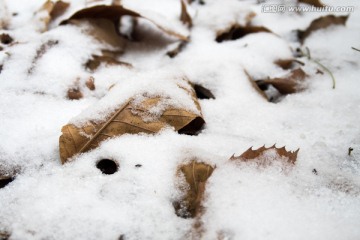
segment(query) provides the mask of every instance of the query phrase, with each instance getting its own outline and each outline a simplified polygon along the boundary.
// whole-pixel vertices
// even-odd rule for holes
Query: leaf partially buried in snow
[[[187,4],[184,0],[180,0],[181,2],[181,13],[180,18],[181,22],[182,22],[190,28],[192,27],[192,19],[188,12],[187,8]]]
[[[263,80],[263,83],[268,84],[270,84],[275,88],[282,94],[290,94],[298,92],[304,89],[303,82],[306,77],[306,73],[300,68],[293,70],[289,73],[290,74],[283,76],[285,77],[273,78]]]
[[[185,109],[168,106],[162,111],[161,116],[149,117],[152,116],[151,109],[157,106],[164,99],[161,97],[148,97],[140,103],[135,102],[133,99],[129,99],[128,101],[107,117],[105,121],[100,122],[90,121],[82,127],[78,127],[72,124],[68,124],[62,128],[62,134],[59,139],[60,157],[63,164],[70,158],[79,153],[85,152],[95,148],[103,141],[112,137],[128,134],[148,133],[149,134],[157,133],[166,126],[173,126],[176,132],[192,135],[199,131],[205,122],[200,114],[193,113]],[[197,101],[194,91],[180,88],[182,90],[188,92],[189,96],[194,102],[200,112],[200,106]]]
[[[248,25],[246,26],[242,26],[238,24],[234,24],[227,29],[218,33],[216,39],[217,42],[221,42],[229,40],[234,40],[239,39],[249,34],[252,34],[262,32],[266,32],[270,33],[272,32],[268,29],[264,27],[260,26],[252,26]]]
[[[69,22],[69,20],[78,19],[106,19],[110,21],[114,24],[114,29],[119,29],[120,18],[123,16],[129,16],[142,18],[146,19],[151,22],[164,32],[167,34],[177,38],[181,40],[187,41],[188,37],[183,34],[176,31],[148,17],[142,15],[134,11],[127,9],[120,5],[97,5],[82,9],[73,14],[68,20],[62,22],[63,25]]]
[[[297,156],[299,149],[295,151],[287,151],[284,147],[280,148],[276,148],[274,144],[272,147],[267,148],[263,146],[255,150],[252,149],[252,147],[247,150],[239,156],[238,157],[232,156],[229,161],[254,162],[256,163],[260,166],[267,166],[271,165],[274,161],[280,161],[281,163],[290,164],[295,164],[297,157]]]
[[[43,24],[42,28],[39,30],[42,32],[47,31],[49,26],[50,22],[65,13],[68,8],[70,4],[66,2],[61,1],[53,1],[47,0],[37,12],[36,15]]]
[[[296,59],[279,59],[274,62],[274,64],[275,64],[285,70],[293,69],[296,65],[300,65],[302,66],[306,65],[302,62]]]
[[[304,3],[317,7],[324,7],[325,5],[323,3],[322,4],[320,0],[299,0],[299,3]]]
[[[179,176],[183,175],[185,178],[186,186],[181,186],[181,190],[185,192],[184,196],[181,200],[174,203],[175,210],[177,215],[184,218],[193,218],[199,215],[202,211],[202,205],[201,205],[204,195],[205,191],[206,183],[208,179],[214,171],[214,167],[213,167],[208,164],[200,162],[194,160],[189,163],[185,165],[179,167],[177,175]]]
[[[327,28],[334,25],[345,25],[348,18],[348,16],[340,16],[328,15],[326,16],[320,17],[312,21],[308,28],[306,30],[302,31],[303,30],[298,30],[298,37],[300,42],[304,44],[305,39],[311,35],[314,32],[318,30]]]
[[[117,58],[118,54],[116,52],[106,51],[102,51],[102,55],[93,55],[92,58],[87,61],[85,65],[89,70],[94,71],[102,64],[109,65],[118,66],[122,66],[130,68],[132,68],[132,65],[129,63],[118,61]]]

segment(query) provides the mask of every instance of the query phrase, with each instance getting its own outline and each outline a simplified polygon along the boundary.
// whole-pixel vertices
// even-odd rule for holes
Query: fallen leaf
[[[303,3],[311,5],[317,7],[324,7],[325,5],[323,3],[322,4],[320,0],[298,0],[299,3]]]
[[[260,166],[267,166],[271,165],[273,161],[279,161],[283,163],[290,164],[295,164],[297,157],[297,156],[299,149],[295,151],[291,152],[286,150],[285,147],[280,148],[276,148],[274,144],[272,147],[266,148],[263,146],[253,151],[252,147],[251,147],[239,156],[235,158],[234,154],[230,159],[230,161],[232,161],[251,162],[249,161],[255,162]],[[273,152],[277,153],[274,156]]]
[[[66,12],[70,4],[66,2],[61,1],[55,1],[47,0],[35,14],[43,24],[43,25],[40,29],[39,28],[40,32],[44,32],[48,30],[49,25],[51,21],[57,18]]]
[[[114,65],[129,67],[127,68],[132,68],[132,65],[129,63],[124,62],[116,60],[114,57],[110,56],[102,55],[103,56],[93,55],[91,59],[85,64],[86,68],[90,69],[91,71],[95,71],[101,64],[110,65],[116,66]]]
[[[314,32],[318,30],[328,28],[329,26],[338,25],[345,25],[349,16],[340,16],[328,15],[326,16],[320,17],[312,21],[308,28],[305,30],[298,30],[298,37],[300,42],[303,44],[307,37],[308,37]]]
[[[302,62],[296,59],[278,59],[280,60],[276,60],[274,63],[278,66],[285,70],[293,69],[296,64],[298,64],[302,66],[306,65]]]
[[[260,26],[252,26],[246,25],[248,26],[242,26],[238,24],[235,24],[226,30],[222,31],[217,34],[216,40],[217,42],[221,42],[230,40],[234,40],[239,39],[249,34],[252,34],[262,32],[266,32],[270,33],[272,32],[268,29],[264,27]]]
[[[94,77],[90,76],[89,78],[85,83],[85,84],[89,90],[94,91],[95,89],[95,81]]]
[[[178,178],[182,174],[185,178],[187,186],[182,186],[180,187],[182,191],[185,191],[185,195],[180,201],[174,202],[175,211],[177,215],[183,218],[193,218],[199,216],[202,211],[202,201],[204,197],[206,182],[213,172],[215,168],[208,164],[200,162],[194,160],[189,163],[185,165],[180,166],[177,173]]]
[[[50,14],[51,20],[53,20],[64,14],[70,5],[70,3],[61,1],[56,1],[53,6],[52,11],[51,9]]]
[[[303,82],[306,77],[306,73],[300,68],[296,68],[298,69],[293,70],[287,75],[283,77],[279,78],[266,79],[262,81],[266,84],[270,84],[274,87],[282,94],[290,94],[298,92],[304,89]]]
[[[264,93],[264,89],[261,89],[260,85],[256,83],[260,82],[259,81],[255,81],[246,70],[245,73],[251,85],[256,92],[262,97],[267,100],[268,100],[268,98],[266,94]]]
[[[181,22],[188,26],[190,29],[192,26],[192,19],[187,10],[187,5],[184,0],[180,0],[181,2],[181,13],[180,18]]]
[[[118,5],[98,5],[82,9],[73,14],[69,19],[62,22],[61,24],[65,24],[69,22],[69,20],[78,19],[106,19],[110,21],[115,25],[115,29],[119,29],[119,20],[122,16],[126,16],[139,17],[146,19],[151,22],[160,29],[167,34],[177,38],[184,41],[188,41],[188,36],[182,35],[184,34],[179,33],[172,29],[170,29],[155,21],[150,18],[143,16],[136,12]]]
[[[119,54],[123,53],[125,46],[125,40],[119,36],[113,23],[113,22],[107,19],[103,19],[83,19],[79,20],[77,19],[69,20],[68,23],[75,25],[81,28],[88,35],[92,37],[96,40],[104,44],[112,46],[112,52],[116,52]]]
[[[98,123],[90,121],[85,126],[79,127],[72,124],[68,124],[62,128],[62,134],[59,139],[60,157],[63,164],[70,158],[79,153],[85,152],[95,148],[103,141],[109,138],[126,134],[133,134],[144,133],[151,134],[156,133],[165,127],[170,125],[179,133],[194,135],[198,131],[199,131],[205,122],[201,115],[190,112],[185,109],[168,107],[163,112],[161,116],[148,119],[143,118],[152,115],[150,109],[160,103],[163,99],[160,97],[149,97],[139,104],[130,99],[109,116],[105,121]],[[193,90],[191,91],[180,88],[187,91],[200,111],[200,106]]]

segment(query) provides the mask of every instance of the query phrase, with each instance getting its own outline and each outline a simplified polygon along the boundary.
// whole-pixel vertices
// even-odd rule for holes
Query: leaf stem
[[[332,80],[333,86],[332,84],[332,89],[335,89],[336,85],[336,81],[334,76],[332,72],[325,66],[317,60],[312,58],[311,57],[310,49],[307,47],[305,47],[306,53],[305,53],[300,49],[302,56],[304,56],[308,58],[308,60],[309,60],[317,64],[318,65],[325,71],[329,74]],[[359,49],[358,51],[360,51]]]

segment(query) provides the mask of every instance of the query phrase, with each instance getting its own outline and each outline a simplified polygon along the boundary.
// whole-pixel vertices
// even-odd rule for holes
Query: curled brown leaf
[[[284,76],[285,77],[273,78],[263,80],[263,83],[267,84],[271,84],[274,87],[282,94],[290,94],[298,92],[304,89],[303,82],[306,78],[306,74],[301,68],[297,68],[297,69],[292,70],[289,74]]]
[[[318,30],[327,28],[334,25],[345,25],[349,16],[342,16],[326,15],[328,16],[323,16],[316,19],[312,21],[308,28],[305,30],[298,30],[298,37],[300,42],[303,44],[307,37],[308,37],[314,32]]]
[[[120,5],[97,5],[82,9],[73,14],[69,19],[62,22],[62,24],[67,24],[70,20],[79,19],[106,19],[110,21],[114,24],[114,29],[119,29],[119,19],[123,16],[129,16],[142,18],[146,19],[151,22],[160,29],[167,34],[177,38],[184,41],[188,41],[188,37],[182,34],[177,32],[177,31],[164,26],[163,24],[159,23],[148,17],[141,15],[133,10],[127,9]]]
[[[147,121],[142,117],[151,115],[150,109],[161,101],[162,97],[151,97],[144,100],[140,105],[136,103],[131,99],[121,106],[115,111],[103,122],[97,123],[91,121],[82,127],[78,127],[72,124],[68,124],[62,128],[62,134],[59,139],[60,157],[63,164],[70,158],[79,153],[82,153],[95,148],[103,141],[109,138],[126,134],[131,134],[146,133],[150,134],[157,133],[166,126],[171,125],[177,132],[192,135],[199,131],[205,122],[200,114],[196,114],[185,109],[168,107],[160,116]],[[200,112],[200,108],[193,90],[189,93]]]

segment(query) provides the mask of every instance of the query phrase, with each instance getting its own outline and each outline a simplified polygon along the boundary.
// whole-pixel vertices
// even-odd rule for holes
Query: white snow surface
[[[329,14],[344,15],[349,13],[261,13],[261,5],[255,1],[223,0],[205,0],[205,6],[196,1],[188,7],[193,19],[190,42],[174,59],[165,54],[178,41],[146,21],[140,21],[139,26],[144,38],[139,42],[128,42],[124,53],[119,60],[133,64],[133,68],[121,66],[102,66],[95,72],[90,72],[84,68],[85,61],[107,47],[75,26],[57,24],[70,15],[72,10],[82,8],[86,1],[72,0],[70,10],[52,24],[46,33],[37,32],[39,21],[34,13],[42,6],[44,0],[0,0],[0,23],[6,17],[12,16],[7,29],[0,32],[10,34],[16,42],[10,46],[1,44],[0,63],[3,67],[0,76],[0,174],[16,174],[15,180],[0,190],[0,232],[11,233],[10,239],[235,239],[325,239],[360,240],[360,53],[350,47],[360,48],[360,3],[355,0],[323,0],[328,5],[356,6],[345,26],[335,26],[315,32],[303,43],[310,49],[312,57],[330,69],[336,80],[336,88],[332,89],[331,78],[325,71],[323,75],[316,74],[319,66],[303,57],[304,70],[308,75],[305,91],[286,96],[277,103],[266,102],[252,87],[245,71],[255,79],[286,75],[289,71],[274,65],[274,60],[292,58],[292,50],[300,46],[295,40],[293,30],[306,28],[313,19]],[[172,98],[171,104],[183,107],[193,112],[197,111],[189,96],[178,89],[182,77],[210,89],[217,99],[199,100],[206,123],[198,136],[180,135],[169,127],[154,135],[125,135],[107,140],[94,150],[79,155],[72,162],[62,165],[59,156],[59,138],[62,126],[70,122],[79,124],[94,119],[101,119],[129,98],[147,93]],[[172,202],[180,197],[176,174],[178,166],[195,158],[217,167],[205,186],[204,212],[200,217],[202,228],[201,236],[194,234],[194,223],[200,219],[183,219],[176,215]],[[300,148],[296,164],[285,173],[277,164],[266,168],[259,168],[250,163],[236,163],[228,160],[233,154],[239,155],[250,147],[271,146],[275,143],[293,151]],[[123,3],[130,8],[150,13],[166,25],[179,27],[180,3],[176,0],[128,0]],[[271,29],[276,35],[269,33],[250,34],[236,41],[215,42],[216,33],[237,22],[243,24],[250,11],[257,13],[252,23]],[[104,175],[96,167],[96,163],[103,158],[116,160],[120,170],[113,175]],[[79,100],[68,100],[67,89],[78,86],[84,96]],[[49,41],[57,41],[33,64],[38,48]],[[84,83],[91,75],[95,78],[96,89],[91,92]],[[348,155],[350,146],[354,150]]]

